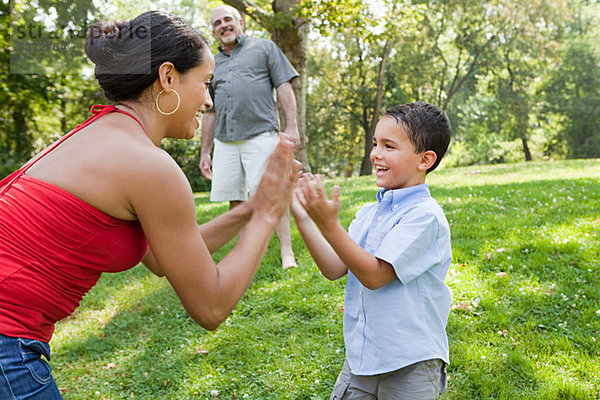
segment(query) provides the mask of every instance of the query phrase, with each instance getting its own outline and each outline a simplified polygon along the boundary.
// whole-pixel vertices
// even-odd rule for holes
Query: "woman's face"
[[[213,56],[208,48],[206,48],[202,63],[198,66],[188,70],[185,74],[181,74],[180,84],[175,87],[180,96],[180,107],[172,116],[172,127],[173,137],[179,138],[190,139],[194,137],[196,131],[200,126],[200,120],[205,111],[212,107],[213,103],[209,93],[209,84],[212,78],[215,64]],[[176,96],[172,94],[173,101],[172,108],[164,110],[167,112],[176,107]]]

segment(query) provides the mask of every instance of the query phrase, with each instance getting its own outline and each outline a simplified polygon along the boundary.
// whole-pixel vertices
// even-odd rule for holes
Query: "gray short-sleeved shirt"
[[[238,43],[229,57],[220,50],[215,56],[215,66],[214,77],[211,83],[211,93],[216,114],[215,138],[225,142],[241,140],[245,140],[264,132],[279,129],[279,123],[274,96],[274,89],[298,76],[296,71],[276,44],[270,40],[248,36],[244,34],[238,38]]]

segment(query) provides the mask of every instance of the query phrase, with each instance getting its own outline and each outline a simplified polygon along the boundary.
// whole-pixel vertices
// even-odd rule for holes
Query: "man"
[[[278,115],[273,94],[275,88],[282,109],[286,124],[284,132],[295,142],[300,143],[296,117],[296,104],[291,82],[298,74],[275,43],[269,40],[252,37],[243,33],[245,23],[240,14],[235,8],[224,5],[214,8],[210,20],[214,37],[221,43],[215,58],[215,69],[210,88],[215,106],[204,115],[202,123],[202,139],[200,169],[203,175],[212,182],[210,201],[230,201],[230,209],[248,198],[248,191],[253,194],[263,174],[267,161],[277,142],[279,129]],[[297,266],[291,244],[289,210],[275,228],[280,244],[283,269]],[[211,151],[214,143],[214,152],[211,172]]]

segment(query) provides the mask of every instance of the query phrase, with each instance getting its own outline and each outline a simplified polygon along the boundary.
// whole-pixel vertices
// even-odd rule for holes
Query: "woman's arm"
[[[234,208],[201,225],[198,226],[199,231],[204,239],[205,243],[211,254],[220,249],[239,233],[240,229],[246,225],[252,216],[253,200],[243,202]]]
[[[250,203],[245,202],[236,207],[197,227],[203,238],[208,249],[211,254],[220,249],[239,233],[240,229],[247,224],[252,214],[252,208]],[[165,276],[161,268],[153,254],[151,249],[149,248],[142,261],[143,264],[158,276]]]
[[[275,224],[288,206],[295,177],[293,159],[294,146],[288,140],[282,140],[272,156],[254,197],[252,214],[235,247],[216,265],[209,253],[237,228],[247,216],[244,211],[234,212],[214,223],[199,228],[196,223],[195,206],[191,189],[183,173],[170,158],[162,162],[152,161],[153,167],[149,173],[153,175],[141,181],[133,190],[132,204],[141,223],[152,251],[145,261],[152,263],[151,256],[160,267],[160,271],[170,282],[186,310],[194,320],[207,329],[215,329],[228,316],[250,284],[266,250]],[[226,234],[216,235],[217,239],[209,238],[205,241],[204,237],[224,226],[227,221],[234,221],[235,227],[228,229]]]

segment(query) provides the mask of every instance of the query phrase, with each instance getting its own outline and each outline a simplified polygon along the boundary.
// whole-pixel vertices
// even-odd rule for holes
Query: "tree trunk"
[[[14,130],[15,136],[14,149],[13,149],[17,158],[26,159],[31,156],[32,144],[32,138],[27,125],[27,117],[24,110],[28,110],[28,105],[22,102],[13,109],[12,116]]]
[[[381,111],[383,99],[383,92],[385,80],[385,74],[387,61],[391,48],[390,40],[386,40],[382,53],[382,58],[379,66],[376,95],[373,113],[370,124],[366,133],[364,151],[360,172],[360,176],[371,175],[372,171],[372,166],[370,160],[370,154],[374,145],[372,143],[375,130]]]
[[[60,134],[62,135],[67,133],[68,131],[68,125],[67,108],[67,104],[64,98],[60,97],[59,102],[61,110],[61,117],[60,119],[61,123],[61,127]]]
[[[505,53],[506,66],[510,79],[509,86],[511,97],[510,108],[516,120],[516,124],[512,128],[517,130],[518,136],[521,140],[525,158],[525,161],[531,161],[532,159],[531,153],[528,145],[527,134],[529,114],[527,110],[527,101],[515,91],[515,75],[511,66],[510,53],[510,48]]]
[[[305,171],[310,171],[306,147],[307,140],[306,131],[306,99],[308,44],[308,35],[309,25],[307,21],[297,18],[290,18],[289,22],[282,26],[276,26],[271,32],[273,41],[278,45],[300,76],[292,81],[292,85],[295,94],[297,106],[297,120],[300,137],[300,147],[296,153],[297,159],[303,164]],[[272,4],[275,14],[281,13],[287,16],[299,4],[299,0],[274,0]]]
[[[521,136],[521,139],[524,153],[525,157],[525,161],[532,161],[532,158],[531,153],[529,148],[527,139],[525,136]]]

